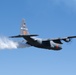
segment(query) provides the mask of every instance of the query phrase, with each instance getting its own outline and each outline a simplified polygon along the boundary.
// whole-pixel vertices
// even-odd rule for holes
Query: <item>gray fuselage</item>
[[[27,45],[28,44],[35,47],[47,49],[52,50],[50,49],[55,50],[61,50],[62,49],[61,44],[56,43],[47,39],[44,39],[44,40],[40,38],[33,37],[27,36],[29,37],[25,37],[23,38],[27,41]]]

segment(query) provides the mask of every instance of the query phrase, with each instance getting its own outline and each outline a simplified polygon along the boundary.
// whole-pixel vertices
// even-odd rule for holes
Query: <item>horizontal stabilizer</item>
[[[8,38],[16,38],[27,37],[37,36],[39,35],[34,34],[36,35],[23,35],[11,36]]]

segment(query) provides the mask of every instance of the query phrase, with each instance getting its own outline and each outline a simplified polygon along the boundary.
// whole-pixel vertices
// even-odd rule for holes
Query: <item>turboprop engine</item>
[[[69,38],[63,39],[65,42],[70,42],[72,40]]]

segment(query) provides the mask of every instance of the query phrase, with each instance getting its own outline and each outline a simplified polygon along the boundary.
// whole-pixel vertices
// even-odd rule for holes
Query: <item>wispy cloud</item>
[[[76,6],[76,0],[53,0],[53,2],[57,5],[61,4],[62,3],[63,3],[68,7],[74,8],[75,10]]]
[[[9,38],[4,37],[0,37],[0,50],[3,49],[16,49],[18,45],[17,43],[13,41],[8,39]]]
[[[65,5],[70,6],[76,6],[76,0],[54,0],[58,3],[62,3],[62,1]]]
[[[65,10],[66,11],[70,13],[72,12],[75,13],[76,11],[76,0],[52,0],[52,2],[54,6],[58,6],[62,7],[63,6]]]
[[[30,45],[26,44],[27,43],[20,41],[22,42],[14,41],[6,37],[2,36],[0,36],[0,50],[6,49],[4,50],[8,49],[11,50],[9,49],[14,49],[23,48],[30,47]]]

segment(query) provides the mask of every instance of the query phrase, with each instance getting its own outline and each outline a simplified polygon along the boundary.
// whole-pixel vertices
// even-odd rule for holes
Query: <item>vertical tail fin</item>
[[[14,36],[10,36],[10,38],[17,38],[24,37],[28,37],[39,36],[36,34],[30,35],[28,31],[28,27],[27,29],[25,21],[23,18],[20,30],[20,35]]]
[[[22,24],[20,30],[21,30],[20,35],[29,35],[28,28],[26,27],[26,23],[24,18],[22,21]]]

